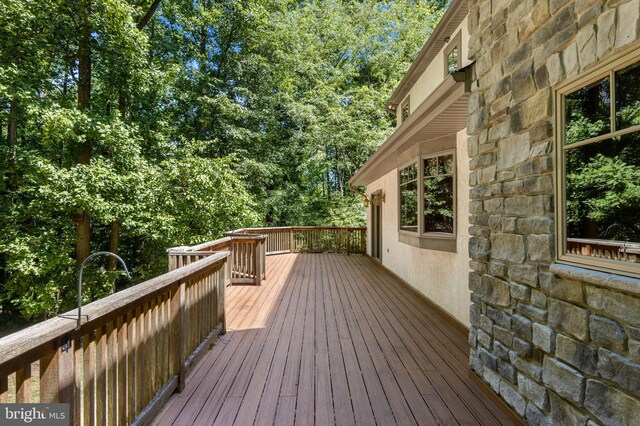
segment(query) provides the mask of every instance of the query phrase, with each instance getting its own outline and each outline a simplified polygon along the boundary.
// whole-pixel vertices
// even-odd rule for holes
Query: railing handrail
[[[243,228],[229,232],[232,233],[251,231],[266,231],[289,230],[324,230],[322,229],[331,230],[366,230],[366,227],[352,227],[330,226],[285,226],[281,227]]]
[[[218,252],[212,255],[185,266],[90,303],[83,307],[83,316],[80,330],[76,330],[77,309],[69,311],[57,317],[49,319],[4,337],[0,339],[0,373],[10,371],[14,362],[19,357],[53,342],[69,333],[83,335],[90,324],[94,324],[107,316],[113,315],[128,308],[144,299],[166,290],[194,277],[225,260],[230,255],[226,252]]]

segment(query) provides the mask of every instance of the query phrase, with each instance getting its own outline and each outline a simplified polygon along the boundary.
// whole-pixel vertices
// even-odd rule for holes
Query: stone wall
[[[531,424],[640,424],[640,280],[626,279],[576,268],[555,266],[553,150],[553,86],[582,72],[640,39],[640,1],[570,0],[471,0],[470,5],[470,58],[476,61],[470,108],[469,128],[471,237],[469,245],[472,271],[468,280],[472,294],[470,341],[471,350],[470,365],[511,407]]]

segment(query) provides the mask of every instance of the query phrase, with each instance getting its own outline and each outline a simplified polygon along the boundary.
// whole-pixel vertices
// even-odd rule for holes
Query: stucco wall
[[[398,241],[398,188],[397,169],[366,187],[368,195],[380,189],[385,193],[385,201],[382,206],[383,233],[382,238],[382,263],[464,324],[469,325],[470,292],[468,286],[469,265],[468,260],[468,232],[469,200],[467,138],[466,129],[458,133],[456,145],[457,183],[457,252],[453,253],[417,248]],[[371,208],[368,208],[368,232],[371,233]],[[370,233],[367,241],[372,242]],[[370,245],[367,252],[371,253]]]
[[[470,7],[470,55],[476,62],[469,107],[469,141],[471,193],[470,284],[472,295],[470,342],[471,347],[470,366],[531,425],[631,425],[640,423],[640,280],[558,264],[555,257],[554,164],[554,113],[553,108],[554,86],[597,67],[599,61],[607,61],[622,49],[640,49],[640,0],[549,0],[474,0]]]

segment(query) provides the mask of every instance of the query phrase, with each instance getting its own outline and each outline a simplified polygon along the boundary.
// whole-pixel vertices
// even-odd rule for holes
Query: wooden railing
[[[640,263],[640,244],[628,242],[597,239],[589,239],[567,238],[567,252],[571,254],[577,254],[585,256],[608,259],[625,261],[633,263]]]
[[[173,248],[168,250],[169,264],[169,270],[173,270],[217,253],[228,253],[230,257],[227,267],[228,284],[252,284],[259,285],[266,277],[265,255],[266,251],[265,243],[268,237],[261,235],[230,233],[223,238],[194,246]]]
[[[61,402],[70,404],[70,424],[81,425],[106,424],[143,424],[151,419],[173,392],[182,388],[186,377],[194,363],[225,328],[224,295],[228,253],[216,253],[163,275],[87,305],[82,310],[83,316],[80,328],[76,329],[76,310],[43,322],[0,339],[0,402]]]
[[[295,252],[310,253],[329,252],[351,254],[366,254],[366,228],[312,227],[272,227],[270,228],[244,228],[229,232],[222,238],[193,246],[176,247],[168,250],[169,264],[169,270],[174,270],[211,255],[220,252],[230,252],[230,260],[228,266],[229,284],[250,284],[259,285],[266,278],[265,261],[265,256],[277,254]]]
[[[231,233],[268,235],[266,255],[294,252],[312,253],[327,252],[350,254],[366,254],[366,228],[360,227],[353,228],[345,227],[274,227],[270,228],[243,228]]]

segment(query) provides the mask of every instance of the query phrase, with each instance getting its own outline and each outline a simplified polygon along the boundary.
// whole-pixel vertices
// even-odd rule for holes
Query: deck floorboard
[[[228,335],[223,336],[195,368],[182,392],[173,396],[153,422],[157,425],[332,425],[370,425],[451,424],[478,425],[513,424],[513,418],[469,378],[467,336],[435,309],[418,298],[393,276],[365,257],[334,254],[284,254],[267,257],[267,280],[260,286],[234,286],[226,288]]]

